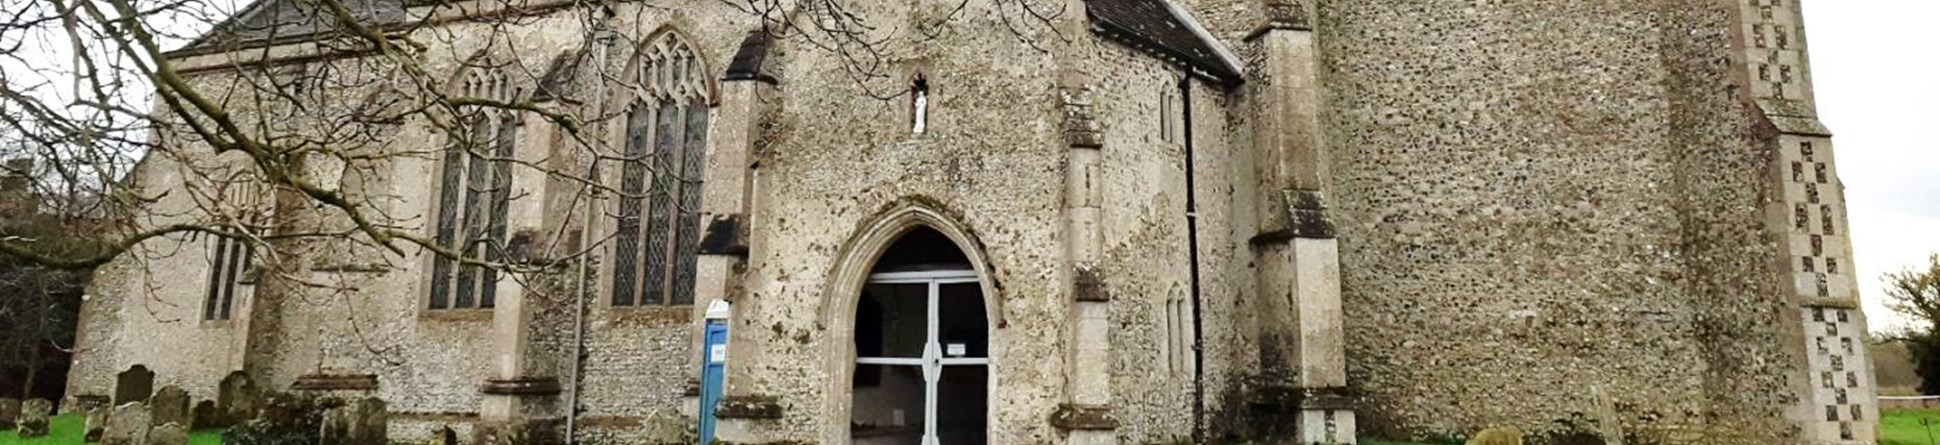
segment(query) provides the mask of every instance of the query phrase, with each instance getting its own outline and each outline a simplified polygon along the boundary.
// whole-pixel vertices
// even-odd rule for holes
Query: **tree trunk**
[[[41,364],[41,346],[38,341],[28,343],[29,350],[26,365],[26,369],[23,384],[21,391],[20,400],[26,400],[32,398]]]

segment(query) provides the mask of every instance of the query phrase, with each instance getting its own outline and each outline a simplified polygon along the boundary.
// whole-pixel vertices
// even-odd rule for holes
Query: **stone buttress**
[[[1117,443],[1118,420],[1112,414],[1111,297],[1100,271],[1103,236],[1100,206],[1102,202],[1099,165],[1105,140],[1093,113],[1086,73],[1075,65],[1061,67],[1057,88],[1064,113],[1065,177],[1063,202],[1065,258],[1068,314],[1065,320],[1067,366],[1065,378],[1065,398],[1051,418],[1053,425],[1066,432],[1065,443],[1073,445],[1104,445]],[[1076,35],[1084,29],[1084,22],[1074,14],[1058,23],[1070,35]],[[1067,8],[1083,9],[1084,5],[1077,1],[1067,1]],[[1065,45],[1064,50],[1078,53],[1077,45]]]
[[[1274,322],[1262,322],[1262,367],[1283,371],[1265,373],[1269,384],[1284,385],[1297,399],[1295,426],[1297,443],[1356,443],[1355,417],[1346,379],[1338,244],[1326,201],[1332,184],[1328,166],[1328,152],[1321,127],[1322,83],[1311,4],[1268,0],[1264,19],[1244,42],[1258,58],[1243,89],[1255,108],[1252,112],[1257,219],[1252,243],[1259,270],[1261,317]]]
[[[1776,137],[1764,142],[1771,151],[1768,185],[1776,196],[1766,203],[1766,224],[1783,254],[1779,261],[1788,298],[1797,302],[1797,316],[1802,325],[1803,365],[1808,383],[1791,415],[1799,423],[1810,443],[1835,444],[1875,443],[1876,407],[1874,379],[1865,345],[1866,321],[1860,308],[1842,185],[1836,176],[1830,131],[1817,119],[1799,1],[1778,0],[1734,0],[1737,18],[1738,58],[1751,99],[1776,131]]]
[[[717,440],[728,443],[764,443],[772,434],[764,430],[781,417],[781,409],[772,395],[759,393],[754,383],[764,367],[765,345],[773,340],[750,322],[762,309],[759,302],[747,297],[744,280],[752,247],[759,242],[752,236],[756,222],[752,217],[760,190],[760,142],[764,120],[773,118],[779,80],[769,71],[767,58],[773,40],[762,30],[748,34],[726,69],[720,85],[720,101],[710,136],[713,146],[707,164],[710,186],[704,188],[702,220],[705,226],[701,241],[697,296],[720,295],[733,305],[728,352],[726,375],[728,386],[718,411]],[[708,302],[697,302],[697,307],[704,308]]]

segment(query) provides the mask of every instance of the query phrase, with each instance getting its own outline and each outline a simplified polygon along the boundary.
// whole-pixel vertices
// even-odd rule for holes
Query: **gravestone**
[[[147,403],[152,394],[154,373],[142,365],[135,365],[117,375],[115,393],[112,403],[118,405],[133,402]]]
[[[73,396],[69,402],[62,405],[62,412],[84,413],[97,408],[111,408],[110,399],[108,396],[93,394],[83,394]]]
[[[111,408],[105,407],[95,407],[88,410],[85,418],[83,438],[84,442],[98,442],[101,440],[107,417]]]
[[[21,406],[20,401],[16,399],[6,398],[0,398],[0,429],[10,429],[14,427],[20,414]]]
[[[16,421],[20,438],[42,437],[48,435],[48,428],[49,416],[52,410],[52,405],[47,399],[29,399],[21,404],[20,413]]]
[[[1582,432],[1574,432],[1551,437],[1549,440],[1549,445],[1622,445],[1618,443],[1607,443],[1601,436],[1594,434]]]
[[[256,417],[262,402],[262,395],[248,375],[241,371],[234,371],[224,378],[219,386],[216,404],[219,415],[214,420],[217,426],[230,426],[237,425]]]
[[[262,406],[254,419],[262,420],[274,425],[287,425],[299,423],[305,416],[314,414],[304,412],[311,404],[300,396],[288,393],[278,392],[265,393]]]
[[[196,403],[191,410],[190,415],[191,419],[190,424],[190,429],[204,429],[220,427],[220,417],[214,401],[210,400],[203,400]]]
[[[154,427],[148,434],[147,439],[144,445],[187,445],[188,439],[186,428],[179,424],[173,423],[168,423]]]
[[[151,417],[151,425],[159,426],[163,424],[172,423],[179,425],[189,425],[189,398],[186,392],[177,386],[166,386],[156,392],[149,402]]]
[[[1602,386],[1592,386],[1592,395],[1597,403],[1597,423],[1599,427],[1600,438],[1597,442],[1583,441],[1584,444],[1594,443],[1600,445],[1625,445],[1621,417],[1616,406],[1616,401],[1605,392]]]
[[[380,398],[367,398],[354,401],[344,406],[326,410],[323,420],[320,439],[322,443],[349,445],[386,445],[388,441],[386,436],[387,428],[387,413],[385,404]]]
[[[141,445],[148,435],[151,425],[151,418],[149,410],[145,404],[138,402],[132,402],[114,407],[106,420],[100,441],[100,445]]]

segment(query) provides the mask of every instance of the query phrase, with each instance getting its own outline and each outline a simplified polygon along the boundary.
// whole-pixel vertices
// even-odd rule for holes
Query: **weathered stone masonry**
[[[491,2],[375,2],[371,16],[437,47],[421,56],[424,68],[458,77],[480,66],[503,66],[516,97],[587,117],[597,139],[624,140],[646,45],[673,45],[707,74],[682,87],[706,108],[693,305],[613,305],[614,247],[618,200],[570,180],[516,171],[507,225],[525,242],[593,252],[578,265],[499,284],[494,308],[427,311],[430,255],[397,258],[350,241],[276,245],[282,259],[239,287],[235,318],[197,322],[205,280],[210,239],[166,239],[105,267],[90,291],[69,396],[108,395],[115,373],[137,364],[203,400],[230,371],[244,370],[265,388],[384,400],[392,439],[433,441],[448,427],[466,443],[526,443],[571,433],[583,443],[676,443],[696,440],[702,313],[713,299],[732,303],[727,386],[716,437],[731,444],[886,443],[854,426],[858,299],[878,259],[912,229],[934,230],[963,254],[984,298],[989,346],[983,435],[989,443],[1145,444],[1191,440],[1201,387],[1209,442],[1353,443],[1360,437],[1456,439],[1485,426],[1518,426],[1540,444],[1580,435],[1623,435],[1629,444],[1870,444],[1877,412],[1830,133],[1816,121],[1796,0],[1680,0],[1640,3],[1537,1],[1061,0],[1033,46],[1019,40],[1000,8],[976,2],[942,30],[882,27],[885,80],[869,85],[844,74],[843,58],[786,36],[762,34],[759,21],[717,1],[617,2],[602,10],[535,0],[516,24],[480,24]],[[318,159],[306,172],[375,203],[398,224],[431,230],[442,167],[430,156],[350,168]],[[171,56],[206,86],[233,80],[235,63],[265,56],[283,67],[386,80],[384,69],[350,70],[359,60],[295,40],[249,51],[194,47]],[[591,153],[553,123],[518,119],[515,157],[568,172],[594,165]],[[142,188],[194,190],[208,171],[248,170],[235,159],[190,155],[145,159],[134,179]],[[285,228],[342,226],[295,196],[264,194],[259,210]],[[887,23],[920,23],[950,14],[941,2],[857,2],[853,12]],[[380,130],[372,146],[389,150],[445,146],[447,135],[420,121]],[[905,90],[925,80],[925,131],[913,132],[913,101],[871,97]],[[195,193],[174,193],[155,205],[173,218],[194,221]],[[275,107],[238,113],[305,132],[300,113]],[[322,101],[366,91],[310,91]]]
[[[1846,216],[1844,187],[1837,177],[1830,131],[1817,119],[1800,4],[1797,0],[1742,0],[1738,7],[1740,62],[1748,77],[1749,93],[1776,133],[1767,146],[1771,151],[1770,184],[1779,194],[1767,204],[1767,225],[1785,253],[1778,267],[1785,272],[1787,296],[1797,299],[1804,338],[1804,366],[1811,389],[1803,394],[1793,415],[1806,426],[1805,437],[1823,443],[1873,443],[1878,414],[1872,369],[1865,348],[1866,326],[1864,314],[1858,309],[1857,283]]]

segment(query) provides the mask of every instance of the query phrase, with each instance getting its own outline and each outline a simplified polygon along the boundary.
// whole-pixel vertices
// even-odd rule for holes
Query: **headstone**
[[[96,407],[88,410],[85,418],[83,438],[84,442],[98,442],[101,440],[107,417],[111,408],[105,407]]]
[[[49,417],[52,410],[52,404],[46,399],[29,399],[21,404],[20,413],[16,421],[18,427],[19,437],[26,438],[47,436]]]
[[[100,445],[141,445],[146,438],[151,426],[151,417],[147,406],[137,401],[117,406],[109,413],[100,441]]]
[[[151,412],[151,425],[159,426],[163,424],[172,423],[179,425],[189,425],[189,398],[186,392],[178,387],[172,385],[163,387],[150,399],[149,404]]]
[[[320,441],[323,443],[349,445],[387,445],[387,412],[383,400],[375,398],[366,398],[354,401],[344,406],[327,410],[322,421]]]
[[[180,424],[172,423],[166,423],[150,430],[146,439],[145,445],[187,445],[188,441],[188,435],[185,427]]]
[[[1601,386],[1592,386],[1592,394],[1598,405],[1597,414],[1597,421],[1602,439],[1598,442],[1604,445],[1624,445],[1624,433],[1620,416],[1617,409],[1615,400],[1606,393]]]
[[[1550,445],[1622,445],[1619,443],[1608,443],[1600,435],[1579,431],[1550,437],[1549,442]]]
[[[1465,445],[1523,445],[1522,435],[1520,431],[1514,428],[1492,428],[1481,431],[1467,441]]]
[[[139,402],[146,403],[152,394],[154,373],[142,365],[135,365],[117,375],[113,404],[119,405],[131,402]]]
[[[99,408],[111,408],[110,399],[108,396],[93,394],[79,394],[71,397],[70,402],[62,404],[62,411],[70,413],[84,413]]]
[[[6,398],[0,398],[0,429],[10,429],[14,427],[20,414],[21,406],[20,401],[16,399]]]
[[[275,425],[289,425],[298,423],[304,416],[311,415],[304,412],[310,404],[299,396],[288,393],[272,392],[265,395],[262,406],[255,419],[263,420]]]
[[[228,426],[237,425],[256,417],[262,403],[262,396],[246,372],[234,371],[224,378],[219,386],[216,404],[220,415],[215,420],[217,426]]]
[[[191,410],[191,420],[189,425],[192,430],[201,429],[215,428],[223,426],[220,422],[220,416],[214,401],[210,400],[203,400],[196,403]]]

